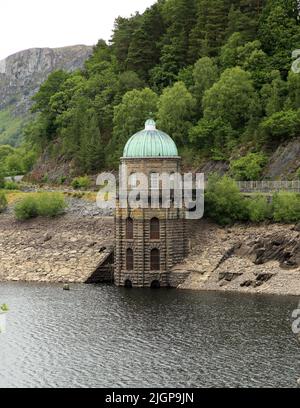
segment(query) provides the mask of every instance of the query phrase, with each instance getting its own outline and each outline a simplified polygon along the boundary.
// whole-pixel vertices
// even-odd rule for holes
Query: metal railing
[[[14,182],[18,183],[22,181],[24,177],[24,175],[15,175],[17,176],[12,176],[4,177],[4,180],[7,181]]]
[[[300,180],[286,181],[274,181],[264,180],[262,181],[237,181],[237,184],[241,192],[246,193],[270,193],[282,191],[300,193]]]

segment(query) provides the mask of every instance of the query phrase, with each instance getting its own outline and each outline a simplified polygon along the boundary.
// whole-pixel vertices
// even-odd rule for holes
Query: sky
[[[111,36],[115,18],[119,16],[127,17],[136,11],[142,12],[148,7],[155,3],[155,0],[38,0],[1,0],[0,17],[0,60],[16,52],[30,48],[41,47],[60,47],[78,44],[95,45],[100,38],[109,40]]]

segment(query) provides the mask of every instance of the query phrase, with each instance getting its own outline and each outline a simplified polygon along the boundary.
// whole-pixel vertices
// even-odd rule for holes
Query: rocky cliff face
[[[283,179],[281,180],[297,179],[296,173],[300,166],[300,136],[290,141],[279,146],[273,154],[270,159],[268,164],[265,169],[263,177],[271,180]]]
[[[84,61],[92,54],[92,47],[81,45],[53,49],[47,48],[36,48],[22,51],[10,56],[4,60],[0,61],[0,111],[12,105],[13,111],[16,115],[26,114],[31,104],[30,99],[38,89],[40,85],[53,70],[63,69],[69,71],[75,70],[83,66]]]

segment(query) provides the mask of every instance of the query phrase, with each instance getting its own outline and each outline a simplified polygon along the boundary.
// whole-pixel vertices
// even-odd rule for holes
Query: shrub
[[[300,131],[300,109],[296,110],[288,110],[277,112],[265,119],[261,122],[260,127],[263,131],[265,131],[270,140],[285,138],[291,138],[298,135]]]
[[[20,220],[24,220],[36,217],[38,216],[37,199],[37,198],[32,195],[28,195],[17,203],[15,206],[14,210],[16,218]]]
[[[62,194],[58,193],[51,194],[47,193],[41,193],[39,194],[38,203],[38,215],[46,217],[54,217],[62,213],[66,207],[66,205],[64,197]]]
[[[268,201],[267,197],[259,194],[255,196],[250,198],[247,203],[248,213],[250,221],[255,222],[261,222],[272,218],[272,206]]]
[[[297,178],[300,180],[300,169],[299,167],[296,173]]]
[[[205,196],[205,206],[206,214],[213,219],[222,225],[229,224],[241,220],[246,220],[248,215],[247,212],[247,206],[246,201],[240,192],[237,185],[234,180],[227,176],[219,177],[219,175],[214,175],[209,178]]]
[[[57,184],[61,184],[60,185],[64,184],[67,178],[66,176],[60,176],[57,180]]]
[[[256,180],[260,177],[262,170],[265,165],[267,161],[266,156],[261,153],[250,153],[236,160],[231,161],[230,166],[231,173],[234,178],[238,180]]]
[[[9,311],[9,309],[7,305],[6,304],[2,304],[0,307],[0,311],[5,312]]]
[[[7,206],[7,202],[5,194],[2,192],[0,192],[0,213],[4,211],[5,210]]]
[[[85,189],[89,187],[91,183],[89,178],[86,176],[82,176],[84,177],[80,177],[74,178],[71,184],[74,189],[78,189],[82,188]]]
[[[1,172],[1,169],[0,172],[0,188],[4,188],[5,182],[4,176]]]
[[[273,215],[274,221],[279,222],[296,222],[300,221],[300,195],[296,193],[286,192],[280,192],[273,195],[273,206],[274,210]]]
[[[59,193],[40,193],[36,194],[31,194],[27,196],[21,200],[16,204],[14,209],[15,213],[17,219],[22,220],[33,218],[38,216],[51,217],[57,216],[63,212],[66,206],[66,204],[63,195]]]
[[[6,181],[4,184],[4,189],[9,190],[17,190],[19,189],[19,185],[16,182],[12,181]]]
[[[49,181],[49,177],[47,173],[45,174],[44,174],[41,181],[43,181],[41,182],[47,184]]]

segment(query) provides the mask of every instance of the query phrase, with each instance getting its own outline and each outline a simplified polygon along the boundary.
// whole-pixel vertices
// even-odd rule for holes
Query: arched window
[[[160,239],[160,226],[159,219],[157,218],[152,218],[150,221],[150,239]]]
[[[129,217],[128,219],[127,217],[126,224],[126,239],[133,239],[133,219]]]
[[[175,174],[173,171],[170,175],[170,189],[173,190],[175,189]]]
[[[150,180],[151,190],[159,190],[160,186],[160,184],[159,173],[156,173],[154,172],[150,174]]]
[[[153,272],[154,270],[156,271],[160,270],[160,253],[159,249],[155,248],[151,250],[150,259],[150,268]]]
[[[133,269],[134,263],[134,259],[133,250],[130,248],[128,248],[126,252],[126,270],[128,271],[132,271]]]
[[[133,172],[134,173],[131,173],[128,179],[129,184],[129,188],[136,188],[137,186],[137,174]]]

